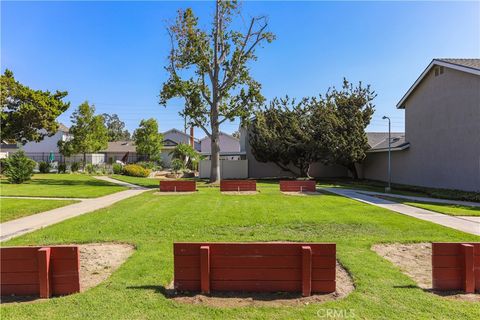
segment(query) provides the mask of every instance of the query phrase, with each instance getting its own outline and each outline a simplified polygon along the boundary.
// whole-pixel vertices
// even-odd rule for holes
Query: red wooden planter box
[[[316,190],[316,182],[313,180],[280,180],[280,191],[285,192],[315,192]]]
[[[221,180],[220,185],[220,191],[256,191],[256,180]]]
[[[461,290],[467,293],[473,293],[480,290],[480,243],[432,243],[432,277],[433,289],[440,290]]]
[[[312,293],[328,293],[336,291],[336,245],[329,243],[174,243],[174,285],[176,290],[183,291],[200,291],[204,293],[227,291],[248,292],[301,292],[304,296],[308,296]]]
[[[38,295],[42,298],[47,298],[53,295],[65,295],[80,292],[79,269],[79,251],[77,246],[54,246],[52,247],[10,247],[0,248],[0,252],[1,270],[0,269],[1,280],[0,288],[2,296],[10,295],[27,296]]]
[[[173,180],[171,181],[160,181],[160,192],[191,192],[196,191],[196,181],[184,180]]]

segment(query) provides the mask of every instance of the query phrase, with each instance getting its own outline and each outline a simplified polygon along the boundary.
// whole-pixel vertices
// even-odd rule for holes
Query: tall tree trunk
[[[350,171],[352,175],[354,180],[357,180],[358,178],[358,173],[356,168],[355,163],[348,165],[348,170]]]
[[[214,130],[212,127],[211,146],[211,168],[210,183],[219,183],[221,178],[220,173],[220,153],[219,136],[219,132],[218,128]]]
[[[86,154],[84,151],[83,156],[83,167],[85,170],[86,164]]]
[[[220,97],[218,76],[219,74],[219,66],[217,54],[218,54],[219,33],[219,1],[216,2],[214,41],[213,71],[212,88],[212,102],[210,115],[211,129],[211,166],[210,183],[220,183],[221,176],[220,169],[220,155],[219,134],[220,130],[219,117],[219,113]]]

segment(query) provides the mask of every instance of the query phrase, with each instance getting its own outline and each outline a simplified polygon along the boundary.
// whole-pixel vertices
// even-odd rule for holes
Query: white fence
[[[222,179],[243,179],[248,178],[248,160],[220,160],[220,173]],[[199,178],[210,178],[211,160],[201,160],[199,164]]]

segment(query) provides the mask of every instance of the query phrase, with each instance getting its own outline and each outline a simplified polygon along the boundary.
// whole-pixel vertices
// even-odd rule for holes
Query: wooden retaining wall
[[[280,180],[279,185],[280,183],[280,191],[285,192],[315,192],[316,190],[316,182],[313,180]]]
[[[8,247],[0,248],[1,268],[0,272],[1,276],[1,283],[0,285],[1,295],[35,296],[39,295],[42,298],[47,298],[53,295],[65,295],[75,293],[80,291],[79,271],[79,251],[77,246],[55,246],[51,247]]]
[[[176,290],[183,291],[200,291],[204,293],[227,291],[246,292],[301,292],[304,296],[308,296],[312,293],[328,293],[336,291],[336,245],[331,243],[174,243],[174,285]]]
[[[220,185],[220,191],[231,191],[256,191],[256,180],[221,180]]]
[[[171,181],[160,181],[160,192],[191,192],[196,191],[196,181],[190,180],[173,180]]]
[[[461,290],[467,293],[472,293],[476,291],[480,291],[480,243],[432,243],[432,277],[433,289],[438,290]]]

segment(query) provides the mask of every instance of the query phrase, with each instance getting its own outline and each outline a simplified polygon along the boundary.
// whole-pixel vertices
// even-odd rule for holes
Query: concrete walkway
[[[126,182],[115,179],[105,176],[93,176],[93,178],[104,181],[116,184],[122,186],[130,188],[130,189],[143,190],[147,189],[148,191],[148,188],[146,188],[136,185]]]
[[[406,205],[391,201],[378,198],[371,195],[368,195],[363,191],[349,189],[335,188],[320,188],[332,193],[350,198],[361,202],[380,207],[406,215],[419,219],[431,222],[438,224],[471,234],[480,236],[480,222],[475,219],[470,219],[473,217],[456,217],[438,213],[427,210]]]
[[[100,177],[100,180],[107,181],[130,187],[130,190],[121,191],[116,193],[97,198],[89,199],[82,199],[80,203],[77,203],[51,210],[33,215],[10,221],[0,224],[0,241],[5,241],[10,239],[39,229],[65,220],[74,217],[90,212],[107,207],[117,202],[140,194],[151,189],[144,188],[139,186],[126,183],[106,177]]]
[[[410,196],[406,195],[394,194],[390,194],[378,192],[365,191],[361,190],[356,190],[354,191],[368,195],[381,196],[398,198],[415,201],[422,202],[436,203],[443,204],[447,204],[464,206],[475,207],[480,207],[480,203],[476,202],[467,201],[453,200],[445,199],[441,199],[425,197]],[[351,188],[347,190],[352,190]]]

